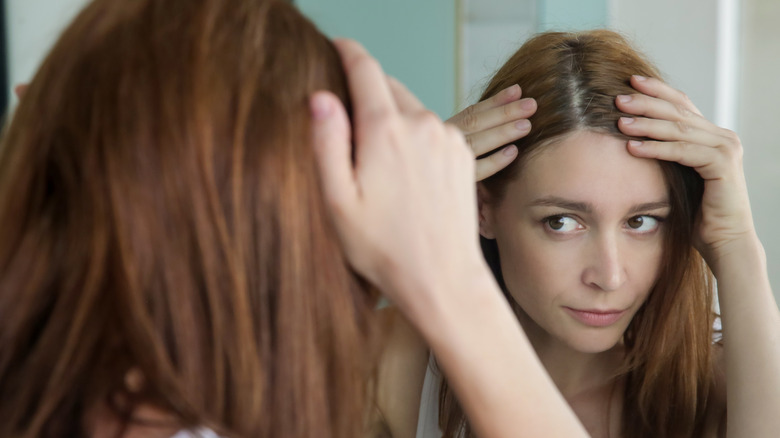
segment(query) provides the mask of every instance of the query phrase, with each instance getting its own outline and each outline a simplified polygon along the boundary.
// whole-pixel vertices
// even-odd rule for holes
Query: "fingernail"
[[[512,96],[518,95],[520,92],[520,88],[518,84],[515,84],[505,89],[505,91],[506,95],[511,97]]]
[[[526,119],[518,120],[515,124],[516,129],[517,129],[524,132],[530,130],[531,126],[531,125],[530,121]]]
[[[332,114],[333,110],[330,100],[325,96],[321,94],[315,94],[310,100],[310,108],[312,116],[316,120],[320,120],[324,119],[328,117]]]
[[[518,151],[516,146],[514,145],[510,145],[506,147],[505,147],[502,152],[504,156],[516,156]]]
[[[646,80],[647,78],[643,76],[639,75],[633,75],[634,78],[638,81],[642,82]]]
[[[627,103],[631,101],[632,100],[632,96],[628,95],[619,95],[617,98],[619,102],[623,103]]]
[[[644,142],[636,140],[629,140],[629,145],[633,147],[641,147],[644,143]]]
[[[536,105],[536,101],[532,98],[525,98],[520,101],[521,103],[520,105],[522,109],[527,110],[532,110]]]
[[[624,125],[628,125],[634,123],[635,119],[634,118],[626,117],[622,117],[621,116],[620,121],[622,121]]]

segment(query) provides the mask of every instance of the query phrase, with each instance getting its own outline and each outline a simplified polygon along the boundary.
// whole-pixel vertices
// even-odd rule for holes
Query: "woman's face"
[[[644,302],[657,279],[662,255],[664,221],[670,210],[665,180],[658,161],[633,157],[626,150],[625,141],[608,135],[580,130],[558,142],[541,149],[526,161],[518,178],[508,184],[503,199],[493,202],[484,198],[480,210],[480,228],[484,237],[497,239],[502,271],[507,289],[529,318],[520,317],[523,324],[536,324],[544,332],[527,327],[530,332],[546,333],[547,339],[560,341],[577,351],[594,353],[608,350],[618,343],[634,315]]]

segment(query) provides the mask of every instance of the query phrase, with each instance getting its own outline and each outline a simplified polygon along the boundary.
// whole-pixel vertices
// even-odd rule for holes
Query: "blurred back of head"
[[[175,415],[183,427],[206,425],[233,436],[342,437],[359,435],[375,328],[371,314],[377,298],[348,268],[324,209],[310,141],[308,99],[315,89],[331,90],[347,102],[346,82],[337,52],[327,38],[287,2],[270,0],[95,0],[71,23],[37,73],[5,133],[0,152],[0,394],[0,436],[79,436],[85,433],[82,419],[92,406],[105,404],[126,421],[137,403],[149,403]],[[140,370],[145,380],[141,389],[128,391],[124,377],[130,369]]]

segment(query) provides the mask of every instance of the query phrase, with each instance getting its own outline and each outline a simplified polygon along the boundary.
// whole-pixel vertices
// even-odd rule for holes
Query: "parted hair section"
[[[308,99],[315,90],[331,90],[349,106],[346,81],[337,52],[329,40],[288,2],[275,0],[92,0],[62,35],[36,75],[4,133],[0,153],[0,394],[0,435],[7,437],[54,437],[87,435],[86,419],[96,407],[105,406],[126,425],[134,423],[133,408],[143,402],[171,413],[179,427],[207,426],[229,436],[354,437],[362,435],[362,418],[380,330],[374,311],[377,294],[351,272],[343,256],[323,202],[310,140]],[[144,377],[140,388],[128,388],[124,379],[132,369]]]
[[[626,354],[623,366],[615,377],[626,381],[621,423],[624,436],[639,437],[672,436],[694,436],[701,427],[712,382],[712,277],[702,258],[693,247],[693,226],[701,201],[704,183],[694,170],[674,163],[660,162],[668,191],[671,209],[665,228],[664,255],[659,278],[648,299],[633,319],[624,335]],[[618,128],[618,119],[625,115],[615,105],[616,96],[636,93],[629,83],[632,75],[660,78],[660,72],[620,34],[605,29],[581,32],[549,32],[536,35],[523,44],[494,75],[479,100],[484,100],[514,84],[520,84],[524,96],[536,99],[538,108],[530,118],[533,127],[527,136],[512,143],[518,147],[518,158],[509,166],[481,183],[487,196],[500,202],[508,183],[518,177],[530,155],[576,131],[591,131],[629,140]],[[444,378],[440,394],[440,425],[446,437],[474,436],[462,411]],[[481,238],[483,253],[510,303],[516,307],[504,284],[495,240]]]

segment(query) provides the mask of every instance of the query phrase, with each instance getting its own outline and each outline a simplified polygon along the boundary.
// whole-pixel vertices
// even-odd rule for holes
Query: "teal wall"
[[[537,0],[538,31],[557,30],[581,30],[607,27],[609,23],[608,0]]]
[[[456,24],[457,0],[295,0],[295,4],[327,34],[332,37],[347,37],[360,41],[379,60],[387,73],[399,79],[429,108],[444,118],[451,116],[455,109],[457,59],[456,54],[457,29]]]
[[[456,108],[458,69],[458,31],[457,20],[460,5],[467,1],[474,2],[471,7],[479,7],[479,0],[294,0],[295,4],[327,34],[332,37],[346,37],[358,40],[380,61],[387,73],[399,79],[429,108],[445,119],[452,115]],[[537,0],[537,30],[576,30],[608,26],[608,0]],[[512,0],[503,0],[506,8],[512,8]]]

